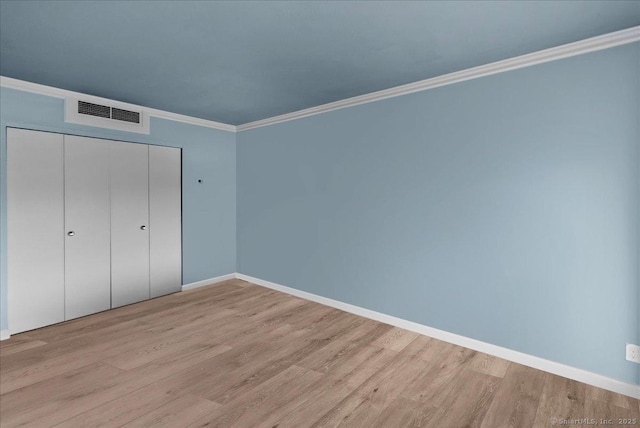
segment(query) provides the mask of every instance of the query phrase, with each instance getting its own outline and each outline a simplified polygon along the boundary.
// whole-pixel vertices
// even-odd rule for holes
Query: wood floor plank
[[[377,417],[387,406],[399,396],[409,382],[432,363],[421,358],[430,342],[429,338],[418,337],[402,350],[397,356],[358,387],[347,397],[332,409],[329,413],[336,413],[335,416],[324,417],[319,422],[319,426],[330,426],[325,424],[330,420],[336,422],[341,421],[335,426],[351,426],[357,421],[358,426],[370,426],[374,424]]]
[[[32,341],[37,339],[33,338],[26,333],[22,333],[15,335],[11,336],[10,340],[6,340],[0,341],[0,350],[17,345]]]
[[[336,427],[342,424],[344,426],[362,426],[359,421],[355,418],[353,416],[356,410],[367,402],[367,398],[361,395],[350,393],[327,411],[310,426],[314,428],[321,428]]]
[[[125,370],[129,370],[143,365],[147,363],[166,356],[172,354],[182,348],[205,342],[210,336],[206,331],[197,330],[192,334],[184,334],[182,333],[170,335],[158,335],[157,339],[151,343],[136,347],[126,352],[121,352],[116,355],[105,358],[101,360],[114,366]],[[206,324],[212,322],[208,317],[201,321]],[[193,326],[199,326],[195,322]],[[214,320],[218,317],[211,317]]]
[[[196,396],[187,394],[170,402],[166,405],[160,407],[133,421],[122,426],[127,427],[144,428],[148,427],[159,428],[163,427],[170,428],[187,425],[196,421],[208,414],[210,415],[221,408],[221,405],[201,398]]]
[[[323,376],[322,374],[296,366],[291,367],[257,387],[248,394],[224,406],[222,414],[209,415],[195,423],[187,426],[192,427],[224,428],[229,427],[252,427],[256,425],[268,415],[274,412],[278,412],[281,407],[292,400],[316,381]]]
[[[511,364],[504,377],[500,387],[489,408],[481,426],[488,428],[499,426],[518,428],[525,428],[533,426],[542,394],[546,377],[544,372],[517,364]]]
[[[54,356],[63,356],[66,364],[75,357],[80,357],[87,362],[90,358],[89,353],[102,353],[104,349],[112,348],[121,350],[124,342],[138,341],[140,339],[134,335],[140,333],[143,338],[151,335],[147,333],[169,332],[180,328],[185,329],[193,328],[189,325],[182,327],[190,321],[185,319],[185,309],[188,309],[186,313],[187,319],[193,311],[190,306],[189,308],[175,308],[170,311],[175,313],[167,313],[163,307],[160,313],[163,318],[161,322],[157,320],[151,325],[146,319],[150,316],[154,316],[158,314],[151,314],[136,320],[128,320],[116,325],[110,326],[105,329],[100,329],[92,334],[82,334],[75,338],[53,343],[37,352],[30,352],[22,353],[14,358],[3,358],[2,371],[4,375],[8,376],[7,372],[21,367],[32,366],[36,363],[46,360],[49,367]],[[201,318],[203,314],[219,318],[224,318],[225,312],[215,311],[210,315],[211,308],[205,308],[195,313],[195,318]],[[227,317],[227,321],[232,322],[232,318]],[[148,342],[153,342],[152,336]],[[91,345],[97,345],[92,350]],[[69,351],[79,351],[74,353]]]
[[[419,335],[413,332],[395,327],[393,327],[386,333],[375,341],[373,345],[397,351],[401,351],[405,347]]]
[[[1,427],[28,426],[40,427],[183,426],[284,428],[289,427],[452,427],[469,426],[526,428],[549,426],[551,419],[603,418],[617,423],[618,418],[640,418],[640,401],[347,313],[239,280],[231,280],[215,285],[182,292],[17,335],[0,344],[0,423]]]
[[[283,346],[283,338],[292,331],[290,326],[283,326],[273,331],[268,332],[260,331],[260,342],[256,338],[240,345],[236,344],[226,352],[220,354],[214,357],[190,366],[184,370],[175,372],[161,382],[165,386],[185,392],[193,393],[202,390],[204,395],[208,395],[210,391],[207,386],[215,386],[226,374],[255,361],[259,361],[266,355]],[[236,382],[243,382],[243,379],[235,379]]]
[[[454,426],[475,427],[480,426],[498,389],[501,379],[466,368],[459,372],[453,382],[453,386],[442,403],[429,419],[426,426],[434,428]]]
[[[232,283],[241,287],[244,287],[255,286],[255,284],[253,284],[247,281],[239,279],[235,278],[237,279],[228,280]]]
[[[609,405],[613,405],[619,407],[632,410],[638,407],[640,400],[636,400],[630,397],[619,394],[599,388],[588,385],[586,385],[585,388],[586,399],[603,402]]]
[[[600,400],[594,400],[586,399],[584,412],[580,419],[587,420],[593,426],[596,424],[591,421],[597,421],[598,426],[625,427],[633,427],[640,424],[640,420],[637,415],[630,410],[610,404]],[[556,421],[567,420],[573,419],[561,415],[556,418]],[[549,426],[549,422],[547,425],[539,424],[534,425],[536,428],[545,426]],[[574,426],[579,424],[586,425],[583,421],[573,423]],[[556,426],[561,425],[557,421]],[[564,423],[566,427],[570,423]]]
[[[585,417],[586,385],[569,379],[547,373],[544,375],[545,379],[542,394],[533,427],[548,426],[552,420],[557,419],[559,415],[567,419],[580,419]]]
[[[364,323],[348,332],[342,337],[314,353],[298,363],[298,365],[320,372],[326,373],[334,367],[338,366],[345,360],[362,348],[370,344],[389,331],[390,326],[372,321]]]
[[[42,382],[25,387],[2,396],[2,425],[6,427],[44,424],[49,423],[53,425],[74,415],[72,407],[76,408],[86,404],[87,398],[92,399],[95,394],[112,389],[118,383],[113,381],[124,371],[101,363],[95,363],[66,374],[50,378]]]
[[[351,317],[343,317],[341,322],[334,322],[319,331],[307,330],[296,330],[276,340],[270,340],[267,345],[276,349],[265,354],[272,358],[265,358],[258,362],[253,359],[245,360],[244,364],[236,369],[220,377],[212,376],[205,382],[194,383],[188,390],[205,398],[221,403],[226,403],[250,391],[256,386],[294,365],[308,356],[321,350],[330,345],[332,341],[341,340],[344,334],[361,324],[360,320],[356,320]]]
[[[462,348],[440,341],[432,340],[427,348],[429,352],[426,360],[430,362],[426,369],[414,377],[406,386],[402,393],[403,396],[419,403],[437,407],[441,406],[444,400],[448,395],[453,386],[455,385],[454,380],[458,374],[462,372],[467,364],[474,358],[475,352],[468,349]]]
[[[181,352],[155,361],[138,369],[134,376],[131,372],[119,369],[104,363],[95,363],[17,390],[2,396],[3,415],[2,417],[3,425],[14,426],[25,424],[33,424],[37,426],[52,426],[158,381],[172,374],[193,366],[194,361],[200,361],[202,356],[195,352],[185,355]],[[229,350],[229,346],[219,345],[199,345],[205,346],[206,356],[213,357]]]
[[[0,349],[0,358],[5,357],[9,355],[25,351],[31,349],[39,347],[47,344],[48,343],[41,340],[30,340],[22,342],[13,344],[11,346],[7,346]]]
[[[114,356],[131,352],[143,352],[147,346],[153,347],[160,341],[167,338],[177,337],[191,330],[193,326],[186,324],[161,334],[151,334],[145,329],[136,331],[126,335],[121,335],[116,339],[109,341],[88,342],[71,352],[59,354],[58,356],[24,366],[22,365],[15,369],[8,368],[3,358],[2,371],[2,381],[0,385],[0,393],[4,394],[11,391],[85,366],[97,361],[107,361]],[[224,315],[228,315],[221,312],[211,314],[209,319],[202,322],[215,320]],[[9,358],[18,357],[25,352],[10,355]]]
[[[476,353],[470,363],[470,368],[477,372],[497,377],[503,378],[508,368],[511,363],[509,361],[482,353]]]
[[[373,427],[378,428],[394,427],[399,428],[419,428],[426,427],[433,418],[437,410],[435,407],[419,403],[401,396],[398,396],[377,418]]]
[[[171,388],[167,388],[157,382],[152,384],[86,411],[79,414],[56,425],[56,428],[73,428],[77,427],[90,428],[94,428],[110,426],[120,426],[144,416],[165,405],[175,400],[180,396],[180,392]]]
[[[324,373],[345,384],[352,388],[358,387],[397,357],[397,352],[382,348],[371,346],[364,346],[356,352],[341,360],[341,363],[332,366]]]
[[[397,352],[371,346],[367,346],[344,361],[338,366],[334,366],[323,378],[310,388],[309,393],[296,398],[290,406],[293,410],[276,420],[267,420],[259,426],[304,427],[309,427],[322,417],[327,410],[335,406],[359,386],[385,366],[397,356]]]
[[[112,342],[111,347],[118,347],[122,340],[128,341],[137,333],[142,333],[142,337],[149,336],[148,332],[155,333],[169,331],[190,321],[183,319],[194,313],[192,307],[181,306],[169,308],[158,308],[158,312],[150,313],[139,318],[128,319],[116,324],[111,324],[106,327],[97,328],[92,331],[84,331],[73,336],[53,341],[46,346],[36,351],[22,353],[18,356],[3,359],[2,372],[23,367],[61,355],[69,356],[69,352],[87,348],[92,345],[107,346],[108,342]],[[195,313],[196,318],[211,313],[211,308],[205,307]],[[90,326],[95,324],[90,321],[91,317],[84,318]],[[105,313],[93,315],[99,317]]]

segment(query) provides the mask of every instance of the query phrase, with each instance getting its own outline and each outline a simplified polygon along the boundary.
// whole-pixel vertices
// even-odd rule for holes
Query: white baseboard
[[[635,398],[640,400],[640,385],[633,384],[549,360],[502,347],[420,324],[353,305],[267,281],[236,272],[236,278],[298,297],[391,325],[494,356],[530,367]]]
[[[185,291],[206,286],[236,278],[238,274],[232,273],[220,276],[195,282],[183,285],[182,286],[181,291]]]
[[[10,334],[9,330],[1,330],[0,333],[0,341],[6,340],[10,338]]]

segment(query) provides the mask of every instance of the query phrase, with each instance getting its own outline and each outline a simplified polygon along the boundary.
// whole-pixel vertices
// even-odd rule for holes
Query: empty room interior
[[[469,427],[640,426],[640,1],[0,1],[0,427],[292,427]]]

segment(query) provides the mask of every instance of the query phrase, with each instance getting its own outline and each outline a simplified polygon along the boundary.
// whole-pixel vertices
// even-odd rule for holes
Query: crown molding
[[[640,25],[630,28],[507,59],[455,72],[346,99],[235,126],[228,124],[198,118],[94,96],[2,76],[0,76],[0,86],[40,94],[61,98],[72,97],[84,99],[91,102],[100,103],[116,102],[134,109],[142,109],[152,116],[160,118],[232,132],[238,132],[275,124],[349,107],[422,91],[469,80],[592,52],[640,41]]]
[[[34,83],[4,76],[0,76],[0,86],[13,89],[60,98],[66,98],[68,97],[80,99],[90,102],[100,104],[116,103],[123,108],[133,110],[142,110],[152,116],[159,118],[231,132],[236,132],[236,126],[232,125],[189,116],[179,114],[118,101],[53,87]]]
[[[640,26],[636,26],[627,29],[610,33],[507,59],[459,71],[395,87],[305,109],[236,126],[238,132],[284,122],[336,110],[435,88],[495,74],[548,62],[622,45],[640,41]]]

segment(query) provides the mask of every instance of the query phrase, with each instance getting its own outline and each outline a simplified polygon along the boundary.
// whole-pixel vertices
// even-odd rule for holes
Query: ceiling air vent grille
[[[149,112],[142,108],[137,109],[129,104],[106,100],[101,103],[102,99],[98,98],[93,99],[90,97],[84,100],[72,97],[67,97],[65,101],[65,121],[70,123],[140,133],[149,134]]]
[[[83,114],[100,117],[106,118],[110,118],[110,107],[102,105],[96,104],[91,103],[83,101],[78,101],[78,113]]]
[[[138,112],[121,109],[113,107],[115,108],[111,108],[111,119],[134,123],[140,123],[140,113]]]

